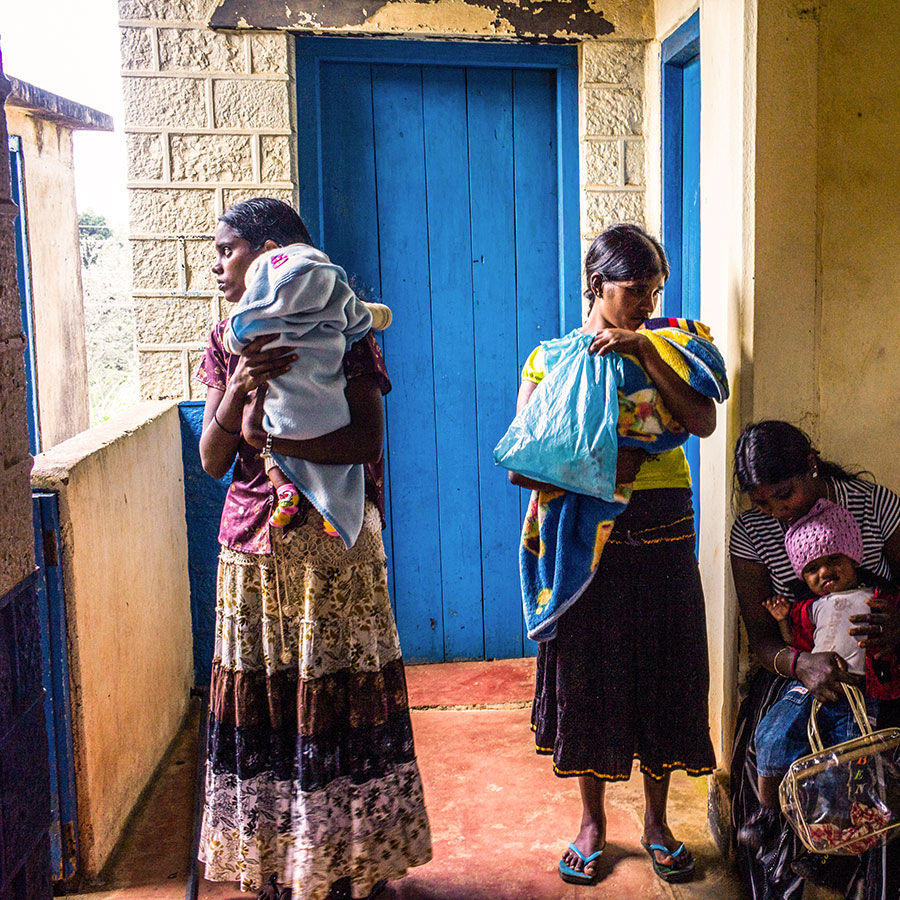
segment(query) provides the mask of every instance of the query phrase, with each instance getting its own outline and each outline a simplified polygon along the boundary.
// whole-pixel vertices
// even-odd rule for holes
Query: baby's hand
[[[763,605],[772,616],[778,621],[782,621],[788,618],[791,602],[783,596],[779,595],[775,595],[763,602]]]

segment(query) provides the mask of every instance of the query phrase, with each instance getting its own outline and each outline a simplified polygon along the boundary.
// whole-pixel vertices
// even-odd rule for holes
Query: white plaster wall
[[[701,320],[709,325],[728,367],[733,398],[717,408],[718,418],[715,434],[701,442],[700,466],[701,502],[700,565],[706,601],[710,673],[710,732],[720,769],[727,771],[736,709],[737,649],[738,621],[727,556],[727,535],[731,522],[731,450],[740,428],[740,400],[744,377],[740,338],[744,311],[752,306],[752,203],[749,194],[753,184],[752,114],[754,87],[752,0],[735,2],[707,2],[700,5],[701,91]],[[646,68],[647,198],[647,226],[658,235],[661,229],[661,43],[698,9],[697,0],[658,0],[656,21],[657,39],[648,47]]]
[[[737,703],[738,611],[731,580],[726,540],[732,519],[732,450],[741,426],[740,407],[744,379],[740,339],[744,310],[753,303],[753,272],[752,261],[754,152],[752,143],[755,90],[755,2],[749,2],[703,3],[701,13],[701,317],[711,328],[728,367],[732,398],[719,409],[718,426],[713,436],[701,443],[701,509],[700,564],[707,601],[707,624],[710,646],[710,716],[711,734],[721,769],[728,770]]]
[[[173,402],[144,402],[102,424],[36,457],[32,485],[59,492],[71,672],[80,840],[84,875],[94,875],[102,868],[134,804],[181,723],[187,707],[193,669],[181,441],[177,407]]]
[[[42,446],[51,447],[89,427],[89,403],[79,238],[78,234],[71,130],[15,107],[7,107],[6,112],[9,133],[21,136],[24,160],[25,186],[37,370],[37,388]]]

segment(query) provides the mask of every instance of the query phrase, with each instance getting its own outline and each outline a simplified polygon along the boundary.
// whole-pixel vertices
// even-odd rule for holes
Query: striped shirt
[[[884,544],[900,526],[900,496],[883,486],[857,478],[848,481],[828,479],[836,503],[848,509],[861,527],[863,542],[863,567],[881,577],[892,581],[894,575],[883,552]],[[788,526],[755,508],[741,514],[732,526],[729,549],[732,556],[766,565],[775,593],[789,595],[793,593],[790,584],[797,579],[785,549],[785,534]]]

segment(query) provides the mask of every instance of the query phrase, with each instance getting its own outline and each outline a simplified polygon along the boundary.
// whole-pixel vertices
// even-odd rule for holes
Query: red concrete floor
[[[576,832],[580,814],[577,780],[555,778],[548,758],[535,756],[529,722],[534,660],[504,661],[409,667],[407,671],[417,751],[433,833],[434,860],[385,890],[383,900],[655,900],[741,900],[744,896],[734,874],[719,855],[706,830],[706,779],[690,779],[677,772],[672,778],[669,819],[675,834],[687,842],[698,861],[698,876],[693,883],[669,886],[657,879],[639,842],[642,806],[641,777],[608,786],[608,843],[601,882],[591,887],[564,884],[555,871],[559,855]],[[89,900],[182,900],[185,895],[192,815],[197,715],[195,711],[133,819],[101,883],[79,895]],[[235,885],[200,882],[199,900],[247,900]]]

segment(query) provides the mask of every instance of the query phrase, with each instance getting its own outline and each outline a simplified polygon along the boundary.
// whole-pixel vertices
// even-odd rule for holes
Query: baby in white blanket
[[[383,329],[390,324],[391,312],[385,305],[362,302],[351,289],[344,270],[330,262],[326,254],[307,244],[298,243],[272,249],[256,258],[245,273],[246,292],[231,313],[223,339],[228,352],[237,353],[259,335],[276,333],[280,336],[267,346],[296,348],[299,363],[289,372],[270,381],[265,401],[264,429],[272,436],[302,440],[320,437],[349,423],[350,415],[344,392],[343,358],[348,348],[372,328]],[[298,511],[301,491],[324,517],[326,530],[351,545],[355,540],[362,511],[362,467],[317,465],[298,459],[280,457],[281,465],[266,453],[266,472],[277,493],[277,501],[268,524],[283,529]]]

